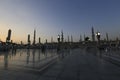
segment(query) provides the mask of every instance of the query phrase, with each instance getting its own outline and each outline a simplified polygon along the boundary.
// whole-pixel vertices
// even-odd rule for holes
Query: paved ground
[[[70,52],[72,53],[68,56],[67,56],[63,59],[59,59],[57,63],[50,67],[42,73],[37,72],[33,72],[27,71],[29,72],[22,71],[6,70],[0,70],[0,80],[120,80],[120,67],[111,63],[111,62],[105,60],[100,57],[96,56],[93,55],[93,54],[85,52],[84,51],[79,49],[76,49]]]

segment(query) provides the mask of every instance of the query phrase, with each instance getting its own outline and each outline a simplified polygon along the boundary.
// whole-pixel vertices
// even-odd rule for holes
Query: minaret
[[[92,41],[96,41],[95,40],[94,28],[92,26]]]
[[[64,42],[64,38],[63,31],[61,31],[61,42]]]
[[[106,40],[109,41],[108,33],[106,33]]]
[[[51,43],[53,43],[53,37],[51,37]]]
[[[68,44],[69,42],[69,35],[68,37]]]
[[[6,39],[6,42],[10,42],[11,36],[11,32],[12,32],[10,28],[8,31],[8,35]]]
[[[33,41],[33,45],[35,45],[36,41],[36,30],[34,30],[34,36]]]
[[[120,38],[116,37],[116,41],[119,41],[119,39]]]
[[[41,42],[41,38],[39,36],[39,45]]]
[[[64,42],[66,43],[66,38]]]
[[[47,38],[46,40],[46,45],[47,43]]]
[[[83,41],[82,40],[82,36],[80,34],[80,38],[79,42]]]
[[[71,44],[73,42],[73,38],[71,34]]]
[[[11,43],[13,43],[13,40],[11,40]]]
[[[84,35],[84,42],[86,37],[84,33]]]
[[[28,34],[28,44],[29,46],[31,41],[30,40],[30,34]]]
[[[23,42],[21,40],[21,45],[23,45]]]

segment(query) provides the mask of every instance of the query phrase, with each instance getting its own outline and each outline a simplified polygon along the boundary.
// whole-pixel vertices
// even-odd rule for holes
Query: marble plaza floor
[[[0,69],[0,80],[120,80],[120,66],[118,66],[100,57],[93,55],[92,53],[86,52],[83,50],[79,49],[75,49],[70,51],[69,55],[63,56],[58,57],[58,58],[57,62],[53,64],[47,68],[43,71],[32,71],[26,70],[28,71],[23,70],[11,69],[10,70],[4,69]]]

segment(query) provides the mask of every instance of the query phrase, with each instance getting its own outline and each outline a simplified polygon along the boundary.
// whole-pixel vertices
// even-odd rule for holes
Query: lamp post
[[[98,40],[98,44],[100,44],[100,37],[101,35],[99,31],[98,33],[97,31],[96,36]]]
[[[59,53],[60,47],[60,36],[59,34],[57,38],[58,42],[57,50]]]
[[[60,42],[60,35],[59,34],[57,39],[59,44]]]
[[[99,54],[98,54],[101,58],[102,55],[101,54],[100,43],[100,36],[101,36],[100,32],[96,32],[96,36],[98,41],[98,46]]]

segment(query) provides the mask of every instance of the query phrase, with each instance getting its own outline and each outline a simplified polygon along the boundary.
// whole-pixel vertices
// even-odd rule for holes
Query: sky
[[[57,41],[57,35],[60,34],[63,29],[64,37],[67,41],[67,37],[68,35],[70,36],[72,35],[74,39],[74,41],[79,41],[79,36],[82,35],[82,37],[85,33],[85,35],[90,37],[91,39],[91,27],[93,26],[95,30],[95,32],[99,31],[101,33],[101,37],[104,38],[106,32],[108,33],[110,38],[113,39],[117,38],[115,37],[120,37],[120,4],[120,0],[0,0],[0,39],[3,41],[5,41],[8,33],[7,33],[10,28],[12,31],[11,39],[15,42],[20,43],[18,42],[23,41],[25,44],[27,41],[27,37],[29,33],[31,36],[31,40],[32,42],[33,38],[34,29],[36,29],[36,38],[38,42],[38,37],[41,37],[41,41],[44,43],[47,38],[49,43],[50,42],[52,36],[54,41]]]

